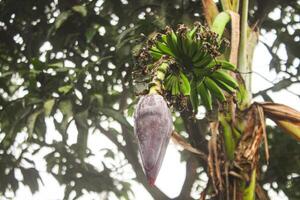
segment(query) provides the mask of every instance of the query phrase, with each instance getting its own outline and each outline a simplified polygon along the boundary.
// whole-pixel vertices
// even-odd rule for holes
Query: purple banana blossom
[[[172,117],[169,109],[163,97],[157,94],[150,94],[141,98],[138,102],[134,117],[135,118],[134,125],[134,129],[136,136],[137,134],[139,150],[141,155],[141,157],[146,176],[150,185],[154,185],[157,176],[161,166],[171,135],[173,126],[172,123]]]

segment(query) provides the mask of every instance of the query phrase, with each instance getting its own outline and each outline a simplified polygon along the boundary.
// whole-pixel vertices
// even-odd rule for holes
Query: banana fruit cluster
[[[189,96],[192,105],[195,112],[200,104],[204,105],[207,110],[212,110],[213,101],[216,100],[220,102],[226,101],[226,93],[231,94],[235,93],[239,85],[230,72],[235,72],[236,66],[224,60],[219,60],[217,59],[225,50],[228,45],[227,40],[221,38],[217,33],[210,31],[207,27],[203,26],[199,23],[195,23],[193,27],[189,28],[184,25],[179,25],[175,32],[172,28],[167,27],[164,33],[159,33],[151,39],[149,39],[146,47],[140,57],[145,60],[145,55],[147,55],[151,58],[146,60],[150,60],[152,69],[150,70],[160,69],[159,65],[162,63],[168,63],[167,60],[172,60],[172,62],[165,73],[162,82],[163,90],[174,96]]]
[[[177,30],[175,31],[169,27],[166,28],[165,33],[158,33],[154,38],[149,40],[148,44],[150,53],[154,60],[158,60],[164,55],[168,55],[174,58],[190,71],[193,68],[200,68],[204,67],[210,63],[214,58],[218,56],[224,51],[227,44],[226,40],[218,41],[218,35],[199,23],[195,23],[194,27],[191,29],[182,24],[178,26]]]

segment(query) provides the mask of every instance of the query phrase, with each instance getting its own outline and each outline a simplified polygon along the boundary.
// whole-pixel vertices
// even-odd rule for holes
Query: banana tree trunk
[[[258,30],[254,27],[249,28],[248,21],[248,0],[242,0],[241,10],[238,14],[239,1],[221,1],[223,9],[226,8],[227,12],[231,14],[231,49],[229,61],[232,63],[237,63],[239,74],[236,78],[240,81],[241,89],[245,95],[241,97],[242,101],[236,107],[232,101],[228,105],[223,107],[223,111],[219,112],[219,118],[210,124],[212,137],[208,145],[209,152],[208,163],[208,171],[211,183],[207,186],[212,185],[215,192],[215,199],[219,199],[250,200],[255,199],[255,191],[257,190],[258,199],[268,199],[266,194],[256,182],[257,178],[258,158],[258,148],[264,138],[266,143],[264,128],[264,118],[261,114],[260,110],[250,105],[251,95],[251,77],[253,53],[258,42]],[[203,5],[211,5],[206,11],[206,21],[212,21],[217,17],[211,13],[216,13],[213,1],[207,1],[203,0]],[[201,199],[205,199],[206,194],[203,191]],[[260,123],[256,124],[256,119],[259,119]],[[223,114],[228,112],[231,114]],[[218,136],[223,135],[223,137]]]

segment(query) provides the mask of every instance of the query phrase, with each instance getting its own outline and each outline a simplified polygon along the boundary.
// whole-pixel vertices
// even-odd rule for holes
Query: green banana
[[[179,81],[176,77],[176,79],[174,79],[173,87],[172,90],[174,87],[174,92],[172,92],[172,95],[176,96],[180,94],[179,87]]]
[[[185,96],[191,95],[190,94],[191,90],[190,83],[188,79],[184,74],[185,73],[180,72],[180,83],[179,81],[180,86],[179,89],[180,87],[180,92]]]
[[[211,77],[222,82],[223,82],[231,87],[236,89],[237,87],[238,89],[239,85],[235,79],[229,74],[226,71],[222,70],[217,70],[211,74]]]
[[[192,47],[195,49],[193,54],[191,58],[192,58],[192,62],[195,63],[200,61],[203,60],[204,56],[205,58],[206,51],[204,50],[203,49],[200,43],[198,42],[197,44],[195,41],[195,47]]]
[[[172,51],[168,46],[161,42],[156,42],[156,46],[159,50],[165,54],[167,54],[171,56],[175,57],[174,53]]]
[[[198,92],[200,96],[202,103],[207,110],[212,110],[212,98],[211,94],[207,88],[206,87],[203,81],[199,84],[199,85],[197,89]]]
[[[187,37],[191,38],[192,39],[193,39],[199,27],[200,26],[194,25],[193,29],[191,29],[191,30],[187,32]]]
[[[187,50],[187,54],[190,58],[194,58],[193,57],[195,54],[197,50],[197,43],[195,39],[195,34],[198,29],[199,28],[195,26],[194,28],[186,33],[186,40]]]
[[[222,69],[233,71],[236,71],[236,66],[229,62],[224,60],[219,60],[218,59],[217,64],[220,64]]]
[[[171,80],[170,84],[171,88],[171,93],[172,95],[176,95],[177,91],[176,90],[176,85],[177,85],[176,81],[176,77],[173,77]]]
[[[184,46],[184,39],[180,33],[176,33],[177,41],[177,50],[180,57],[181,58],[185,55],[184,52],[184,48],[183,50]]]
[[[166,45],[167,43],[167,36],[164,34],[162,34],[161,39]]]
[[[185,56],[190,56],[188,55],[189,53],[189,49],[190,47],[188,41],[187,36],[186,34],[183,38],[182,36],[182,46],[183,52]]]
[[[215,71],[217,67],[214,63],[215,62],[210,62],[209,64],[201,68],[202,67],[195,67],[194,70],[195,74],[196,74],[201,77],[204,77],[209,75],[214,71]]]
[[[172,84],[172,88],[171,93],[172,95],[176,95],[177,93],[176,89],[175,84]]]
[[[178,40],[176,35],[172,29],[170,29],[166,35],[167,43],[167,44],[172,52],[174,56],[175,57],[179,56],[179,54],[177,48],[178,48],[177,44]]]
[[[226,100],[226,98],[222,90],[211,78],[207,77],[204,80],[204,82],[209,91],[211,92],[213,96],[217,98],[220,102],[225,102]]]
[[[197,82],[193,76],[193,79],[191,81],[191,85],[190,100],[195,114],[196,113],[198,112],[198,107],[200,102],[199,101],[198,93],[197,88],[198,83]]]
[[[175,96],[179,94],[180,93],[179,88],[179,81],[180,83],[179,77],[175,76],[177,75],[171,74],[165,79],[165,88],[170,91],[173,96]]]
[[[220,66],[219,68],[226,70],[232,71],[236,71],[236,66],[227,61],[223,60],[217,60],[213,59],[209,65],[216,66]],[[195,61],[197,62],[201,61],[199,60],[200,61]]]
[[[163,54],[163,52],[155,46],[153,46],[149,49],[152,51],[153,51]]]
[[[150,54],[154,60],[158,60],[164,55],[161,53],[156,51],[150,50],[149,51]]]
[[[171,74],[167,76],[164,81],[164,85],[167,90],[172,91],[172,89],[174,82],[174,78],[177,78],[173,75]]]
[[[235,143],[233,137],[233,135],[232,130],[230,125],[226,120],[223,114],[220,114],[219,117],[220,124],[222,125],[223,129],[224,138],[225,144],[225,148],[227,156],[229,160],[233,160],[234,159]]]
[[[188,39],[189,50],[188,53],[189,58],[193,59],[191,60],[195,59],[194,60],[198,59],[200,55],[197,54],[198,47],[197,42],[191,39],[191,40]]]
[[[205,56],[204,55],[203,59],[200,60],[200,61],[193,63],[193,66],[196,67],[201,67],[199,68],[207,66],[209,64],[213,61],[213,58],[209,55]]]
[[[192,29],[187,32],[185,37],[184,40],[183,45],[184,43],[184,51],[185,55],[186,55],[190,58],[192,58],[195,53],[197,49],[196,41],[194,39],[195,34],[198,29],[198,27],[196,26],[194,26],[193,29]]]
[[[236,90],[236,89],[219,80],[217,79],[212,78],[219,87],[230,94],[233,94]]]

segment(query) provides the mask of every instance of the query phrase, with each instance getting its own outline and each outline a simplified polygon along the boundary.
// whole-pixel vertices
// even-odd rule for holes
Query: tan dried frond
[[[264,102],[266,103],[254,103],[257,105],[262,107],[264,112],[266,116],[275,122],[278,126],[297,140],[300,141],[300,112],[288,106],[281,104],[269,102]]]
[[[195,148],[183,138],[175,131],[173,131],[171,138],[174,143],[180,146],[184,149],[192,153],[199,155],[201,158],[201,159],[206,161],[207,159],[207,155],[204,153]]]

